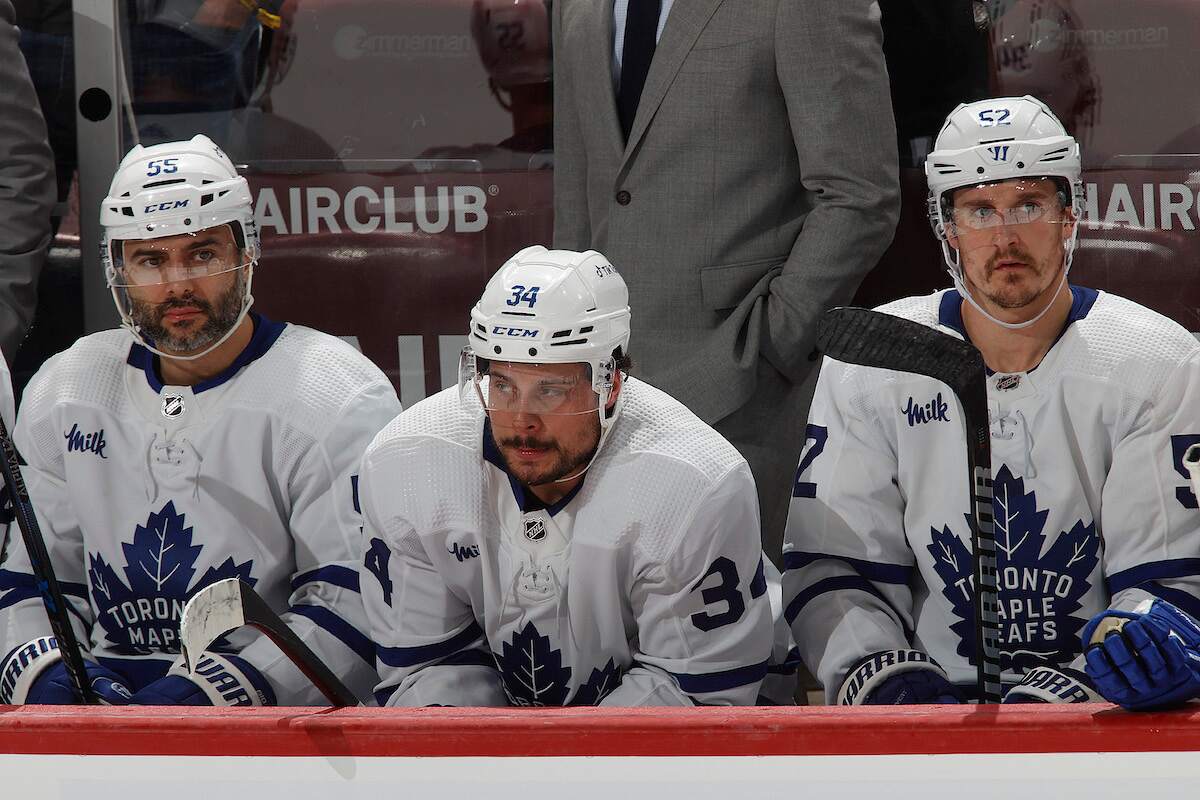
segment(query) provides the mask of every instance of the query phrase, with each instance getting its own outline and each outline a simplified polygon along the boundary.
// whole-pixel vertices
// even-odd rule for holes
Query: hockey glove
[[[1102,702],[1103,698],[1096,692],[1087,676],[1071,668],[1036,667],[1027,672],[1020,683],[1010,689],[1003,699],[1003,704],[1042,703],[1069,703]]]
[[[964,703],[966,699],[960,689],[950,682],[942,668],[927,654],[913,650],[895,650],[872,654],[851,669],[838,693],[837,704],[844,705]]]
[[[55,637],[49,636],[35,639],[14,649],[5,657],[0,675],[0,704],[76,704],[80,702],[59,651]],[[86,658],[84,664],[87,677],[93,691],[102,704],[123,705],[129,702],[130,694],[121,677],[112,671]]]
[[[275,705],[275,695],[269,684],[257,670],[239,656],[205,653],[198,659],[196,675],[189,675],[180,658],[171,668],[166,675],[142,688],[130,700],[130,704],[149,705],[198,706],[252,706]]]
[[[1200,623],[1161,598],[1140,603],[1134,612],[1107,610],[1093,617],[1080,633],[1085,648],[1086,670],[1105,699],[1132,710],[1146,710],[1174,706],[1200,696]]]

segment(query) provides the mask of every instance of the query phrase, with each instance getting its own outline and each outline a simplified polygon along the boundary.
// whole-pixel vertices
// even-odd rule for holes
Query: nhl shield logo
[[[163,396],[161,403],[161,412],[164,417],[171,418],[176,418],[182,415],[185,410],[184,398],[180,395],[169,394]]]
[[[531,541],[540,541],[546,537],[546,529],[544,520],[539,519],[526,519],[524,522],[524,533],[527,539]]]
[[[1008,391],[1013,390],[1019,387],[1021,380],[1021,376],[1017,374],[1011,374],[998,377],[996,384],[997,391]]]

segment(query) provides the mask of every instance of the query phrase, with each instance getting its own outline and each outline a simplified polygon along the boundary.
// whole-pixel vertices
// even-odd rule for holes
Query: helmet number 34
[[[534,307],[540,287],[538,286],[532,286],[527,288],[523,285],[514,285],[511,287],[512,297],[505,301],[507,306],[516,306],[524,303],[530,308]]]

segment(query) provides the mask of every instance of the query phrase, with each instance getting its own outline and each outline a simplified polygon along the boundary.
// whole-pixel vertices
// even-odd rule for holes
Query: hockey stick
[[[321,661],[317,655],[307,646],[246,582],[238,578],[229,578],[208,585],[195,594],[183,608],[180,625],[181,649],[185,666],[193,675],[198,659],[217,637],[246,624],[265,633],[335,707],[356,706],[360,701]]]
[[[75,693],[83,704],[94,704],[98,702],[89,682],[80,647],[68,614],[67,606],[48,554],[36,515],[21,473],[17,453],[5,423],[0,418],[0,449],[4,450],[0,463],[4,483],[12,502],[14,515],[20,529],[27,553],[60,655]]]
[[[923,375],[945,383],[954,393],[962,408],[966,436],[969,495],[972,499],[971,529],[975,598],[975,656],[978,692],[983,702],[998,703],[1001,699],[1000,634],[997,577],[997,552],[994,538],[990,438],[984,362],[979,351],[970,343],[907,319],[861,308],[846,307],[829,310],[822,318],[818,332],[818,348],[827,356],[847,363]]]

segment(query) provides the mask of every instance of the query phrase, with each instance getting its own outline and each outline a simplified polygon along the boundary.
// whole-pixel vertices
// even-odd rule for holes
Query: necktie
[[[628,139],[656,46],[656,36],[661,8],[661,0],[629,0],[625,28],[620,79],[617,101],[619,118],[624,138]]]

